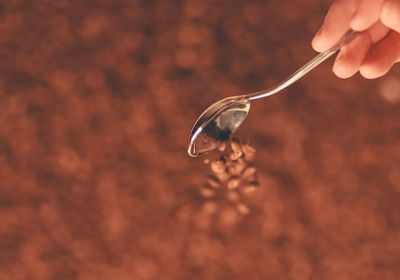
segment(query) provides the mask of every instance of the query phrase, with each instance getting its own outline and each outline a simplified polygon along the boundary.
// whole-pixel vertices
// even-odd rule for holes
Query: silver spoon
[[[274,88],[244,95],[229,97],[221,100],[215,103],[206,109],[198,119],[191,130],[188,148],[188,154],[193,157],[197,157],[217,148],[223,148],[226,143],[230,138],[231,134],[234,133],[245,119],[250,109],[250,101],[270,96],[284,89],[298,80],[334,54],[343,46],[354,38],[357,33],[349,29],[333,47],[319,54]]]

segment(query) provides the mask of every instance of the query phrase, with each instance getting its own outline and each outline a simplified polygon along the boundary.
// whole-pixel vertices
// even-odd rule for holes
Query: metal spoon
[[[250,109],[250,101],[270,96],[284,89],[298,80],[334,54],[343,46],[354,38],[357,33],[349,29],[333,47],[319,54],[274,88],[244,95],[229,97],[215,103],[206,109],[198,119],[191,130],[188,148],[188,154],[193,157],[197,157],[217,148],[223,148],[226,143],[230,138],[231,134],[234,133],[245,119]]]

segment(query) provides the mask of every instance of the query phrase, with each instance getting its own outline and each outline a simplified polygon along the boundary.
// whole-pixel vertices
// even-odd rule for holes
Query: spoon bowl
[[[215,103],[206,109],[196,122],[190,134],[190,139],[188,149],[188,154],[193,157],[197,157],[217,148],[222,148],[229,139],[232,133],[234,133],[245,119],[250,109],[250,101],[247,99],[240,96],[232,97],[226,98]]]

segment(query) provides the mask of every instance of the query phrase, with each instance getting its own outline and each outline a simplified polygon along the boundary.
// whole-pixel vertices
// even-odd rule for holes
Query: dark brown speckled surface
[[[253,104],[248,118],[237,134],[257,148],[256,163],[261,187],[246,199],[251,213],[242,215],[223,199],[211,202],[199,195],[199,190],[209,172],[201,160],[186,156],[187,136],[195,119],[212,102],[229,95],[259,90],[274,85],[314,55],[309,43],[329,5],[329,1],[303,0],[294,1],[162,0],[35,1],[9,0],[0,2],[0,280],[41,279],[144,279],[333,279],[400,279],[400,69],[397,65],[390,74],[380,80],[368,81],[357,76],[348,80],[337,79],[330,71],[332,59],[283,93]]]

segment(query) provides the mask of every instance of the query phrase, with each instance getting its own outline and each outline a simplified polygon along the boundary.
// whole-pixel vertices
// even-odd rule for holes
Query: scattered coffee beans
[[[251,162],[255,159],[255,148],[237,138],[233,138],[230,143],[226,147],[222,155],[215,159],[208,159],[204,160],[205,164],[210,166],[211,171],[207,178],[206,185],[201,189],[200,193],[208,202],[213,201],[214,205],[218,205],[218,209],[223,212],[226,207],[233,209],[240,214],[245,215],[249,213],[250,209],[244,202],[244,196],[255,191],[259,185],[257,178],[257,171],[255,167]]]

